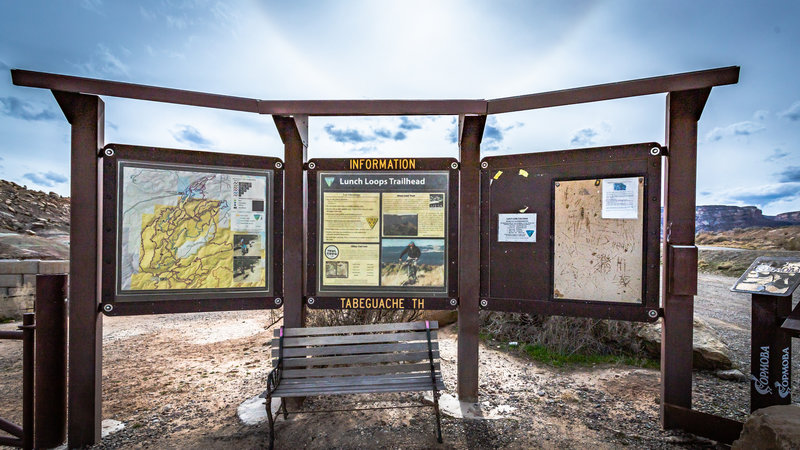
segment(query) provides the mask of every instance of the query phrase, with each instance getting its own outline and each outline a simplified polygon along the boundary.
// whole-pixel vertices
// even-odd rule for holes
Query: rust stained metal
[[[543,108],[637,96],[705,88],[737,83],[739,75],[739,66],[721,68],[655,77],[512,97],[492,99],[407,100],[264,100],[103,80],[15,69],[11,70],[14,85],[42,88],[67,92],[118,97],[282,116],[297,115],[322,116],[422,115],[484,115]]]
[[[527,95],[488,100],[488,113],[493,114],[553,107],[655,94],[698,89],[738,83],[740,67],[736,66],[634,80]]]
[[[744,424],[738,421],[667,403],[662,406],[668,413],[672,421],[676,427],[697,435],[706,437],[729,445],[739,438]]]
[[[53,448],[62,444],[66,438],[67,410],[67,305],[65,301],[67,297],[67,274],[57,275],[37,275],[36,280],[35,314],[37,326],[35,336],[35,372],[34,376],[35,402],[34,448]]]
[[[458,319],[458,396],[461,401],[476,402],[478,398],[479,384],[479,301],[481,270],[480,252],[481,248],[480,147],[487,117],[483,116],[459,116],[459,149],[461,165],[459,184],[459,246],[460,258],[458,283],[461,300]]]

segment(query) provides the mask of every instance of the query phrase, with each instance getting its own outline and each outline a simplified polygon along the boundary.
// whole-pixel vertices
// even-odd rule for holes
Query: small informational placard
[[[790,296],[800,283],[800,258],[758,257],[737,281],[731,290],[735,292],[780,296]]]
[[[498,214],[498,242],[511,242],[536,243],[537,213],[519,213],[517,214]]]
[[[602,180],[602,219],[638,219],[638,190],[639,177],[632,177],[630,178],[614,178]]]

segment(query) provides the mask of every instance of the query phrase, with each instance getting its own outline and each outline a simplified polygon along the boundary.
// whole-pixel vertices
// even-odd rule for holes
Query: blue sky
[[[800,3],[787,1],[619,1],[487,2],[465,1],[296,1],[292,2],[177,0],[126,2],[104,0],[0,1],[0,178],[67,195],[69,188],[69,128],[49,91],[12,86],[9,67],[265,99],[495,98],[734,65],[742,66],[739,85],[714,88],[699,125],[697,204],[758,205],[768,214],[800,210],[800,59],[796,50],[800,47]],[[664,94],[489,117],[484,137],[483,156],[664,140]],[[106,142],[280,156],[283,148],[269,116],[106,98]],[[311,118],[309,157],[390,156],[457,156],[454,116],[417,118]]]

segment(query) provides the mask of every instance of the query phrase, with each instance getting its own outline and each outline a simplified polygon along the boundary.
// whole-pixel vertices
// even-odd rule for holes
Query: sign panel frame
[[[753,262],[737,280],[731,288],[732,292],[782,297],[791,297],[800,283],[800,259],[796,257],[782,257],[762,256],[756,258]],[[784,284],[783,289],[776,287],[776,283]],[[774,275],[785,275],[776,280]],[[767,273],[771,279],[766,281]],[[748,284],[752,286],[751,290],[747,288]]]
[[[308,307],[315,309],[423,309],[441,310],[454,309],[458,306],[458,204],[459,162],[452,158],[332,158],[328,159],[312,159],[305,164],[307,185],[307,234],[305,302]],[[443,258],[445,285],[438,293],[433,289],[408,289],[401,287],[392,290],[386,286],[358,286],[326,289],[322,282],[323,244],[323,225],[320,221],[323,215],[324,201],[321,197],[325,188],[321,177],[328,174],[349,177],[364,175],[364,180],[397,177],[405,175],[447,175],[446,197],[444,216],[445,222],[442,239],[446,245]],[[374,244],[382,252],[382,246],[386,239],[384,227],[384,215],[380,214],[377,233],[378,241]],[[378,186],[357,190],[363,194],[380,193],[380,208],[384,207],[387,200],[382,194],[387,193]],[[418,236],[407,240],[425,241],[426,236]],[[427,188],[419,191],[425,193],[436,193]],[[377,277],[382,275],[379,260]],[[403,192],[389,189],[388,193]],[[338,253],[331,248],[331,255]],[[415,193],[407,189],[407,193]]]
[[[116,144],[108,144],[98,155],[102,160],[99,166],[102,193],[101,242],[101,311],[107,315],[136,315],[279,308],[283,302],[283,162],[278,158]],[[264,206],[266,221],[264,249],[266,256],[264,263],[267,286],[242,288],[205,288],[182,290],[122,290],[120,283],[122,225],[120,207],[123,201],[120,174],[123,167],[139,167],[156,169],[238,174],[244,176],[264,176],[266,180]]]
[[[661,161],[667,150],[657,143],[638,144],[489,157],[483,159],[481,165],[481,272],[480,307],[485,310],[648,322],[659,318],[660,249]],[[635,177],[643,179],[643,228],[641,236],[641,300],[635,302],[623,301],[588,300],[554,297],[556,192],[558,183],[576,180],[595,180],[599,192],[604,179],[631,179]],[[498,242],[498,215],[514,213],[537,213],[536,243]]]

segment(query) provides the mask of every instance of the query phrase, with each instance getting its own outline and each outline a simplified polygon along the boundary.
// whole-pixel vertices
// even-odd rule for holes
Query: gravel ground
[[[443,417],[444,445],[435,442],[435,421],[432,408],[401,409],[397,406],[421,403],[421,394],[399,394],[308,398],[305,410],[387,406],[387,410],[323,414],[298,414],[276,424],[276,448],[443,448],[466,449],[499,448],[617,448],[625,445],[640,448],[716,448],[715,443],[677,431],[662,431],[659,425],[659,371],[618,365],[557,369],[482,344],[480,350],[480,407],[484,412],[505,417],[497,420],[468,420]],[[95,448],[259,448],[268,444],[267,425],[245,426],[236,418],[237,405],[263,391],[268,367],[270,331],[268,312],[239,312],[104,318],[103,418],[122,421],[126,428],[103,439]],[[701,274],[695,313],[718,331],[723,341],[732,348],[734,363],[745,373],[749,373],[749,297],[728,291],[734,278]],[[740,419],[747,417],[748,382],[723,381],[706,372],[694,373],[694,405],[698,409]],[[17,399],[21,390],[21,344],[0,340],[0,416],[19,422],[21,415]],[[453,329],[444,329],[440,334],[443,376],[450,395],[456,395],[456,337]],[[4,324],[0,329],[13,329],[15,324]]]

